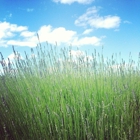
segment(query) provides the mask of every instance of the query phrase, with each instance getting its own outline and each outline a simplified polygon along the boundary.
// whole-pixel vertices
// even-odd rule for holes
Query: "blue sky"
[[[23,0],[25,1],[17,0],[1,0],[0,3],[0,51],[3,55],[6,60],[8,58],[13,59],[12,45],[14,45],[16,50],[24,56],[24,51],[30,54],[30,47],[36,47],[37,42],[38,44],[36,33],[39,33],[41,43],[46,42],[53,44],[57,41],[58,47],[69,46],[71,43],[73,47],[73,54],[77,55],[76,54],[76,49],[77,47],[82,51],[88,51],[89,55],[96,49],[97,51],[101,51],[102,45],[104,48],[104,56],[106,57],[112,54],[121,52],[123,58],[127,60],[130,51],[131,52],[133,59],[137,60],[139,50],[140,46],[140,1],[136,0],[130,1],[132,0],[37,0],[39,1],[31,0]]]

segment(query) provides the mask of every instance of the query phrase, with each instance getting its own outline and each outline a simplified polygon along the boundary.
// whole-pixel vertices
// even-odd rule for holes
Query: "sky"
[[[40,41],[43,45],[46,41],[51,44],[55,44],[57,42],[58,47],[64,47],[72,45],[72,49],[73,55],[77,55],[78,51],[76,51],[77,47],[81,53],[88,52],[89,56],[93,53],[95,49],[100,52],[103,46],[104,57],[108,57],[115,53],[119,54],[121,51],[121,56],[127,61],[129,57],[129,53],[131,52],[133,60],[137,60],[140,49],[140,1],[136,0],[130,1],[132,0],[23,0],[0,0],[0,51],[3,55],[5,59],[9,58],[12,60],[14,56],[12,50],[12,46],[14,46],[16,51],[18,51],[24,58],[24,50],[30,55],[30,49],[36,47],[37,43],[38,43],[37,34],[38,33]]]

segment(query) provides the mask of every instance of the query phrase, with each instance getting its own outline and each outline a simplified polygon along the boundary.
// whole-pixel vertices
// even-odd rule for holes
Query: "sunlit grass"
[[[0,139],[12,139],[17,140],[21,139],[36,140],[42,139],[49,140],[122,140],[140,140],[140,76],[139,58],[136,66],[133,67],[134,62],[130,58],[129,63],[126,68],[124,60],[120,62],[113,56],[105,61],[103,54],[99,54],[95,51],[92,55],[92,59],[88,60],[88,55],[84,57],[80,57],[74,58],[71,54],[69,49],[64,48],[58,53],[56,49],[52,47],[49,52],[45,47],[38,46],[35,50],[31,49],[31,55],[37,57],[29,57],[25,52],[25,57],[22,61],[13,48],[13,50],[16,56],[15,61],[12,65],[9,59],[9,65],[5,65],[3,56],[2,56],[3,68],[5,73],[0,76],[0,135]]]

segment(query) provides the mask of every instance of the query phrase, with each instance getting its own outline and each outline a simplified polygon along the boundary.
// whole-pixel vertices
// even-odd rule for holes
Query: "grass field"
[[[36,57],[31,57],[25,54],[25,58],[22,61],[13,48],[16,57],[14,62],[11,64],[9,59],[9,65],[5,63],[1,53],[2,61],[2,66],[5,72],[6,73],[0,75],[0,139],[3,140],[139,140],[140,138],[140,57],[136,63],[135,61],[136,66],[134,68],[134,61],[130,58],[127,67],[123,59],[119,61],[117,57],[112,55],[110,59],[105,59],[102,53],[100,54],[95,51],[92,55],[92,59],[88,59],[88,55],[84,57],[82,56],[73,57],[68,48],[64,48],[58,53],[56,49],[52,47],[49,51],[44,47],[40,45],[35,49],[31,49],[31,55],[36,54]]]

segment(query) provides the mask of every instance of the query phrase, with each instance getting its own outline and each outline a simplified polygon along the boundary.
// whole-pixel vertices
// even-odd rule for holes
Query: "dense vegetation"
[[[15,60],[12,64],[9,59],[7,65],[1,53],[2,60],[1,62],[4,73],[0,75],[0,139],[3,140],[70,140],[140,140],[140,63],[140,57],[138,60],[134,68],[134,63],[130,55],[129,64],[125,64],[124,60],[119,61],[114,55],[109,59],[105,59],[102,54],[100,54],[95,51],[92,55],[92,59],[85,55],[86,56],[79,55],[74,57],[68,47],[63,49],[58,53],[56,48],[53,47],[49,50],[44,47],[39,44],[36,48],[36,50],[31,49],[31,57],[26,54],[24,60],[20,59],[20,55],[13,49],[15,56]]]

